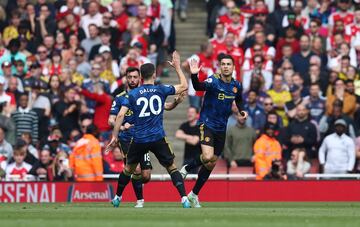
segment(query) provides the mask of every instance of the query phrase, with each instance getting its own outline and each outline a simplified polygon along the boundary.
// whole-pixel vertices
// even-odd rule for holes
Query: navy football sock
[[[198,195],[201,189],[204,185],[208,179],[212,171],[213,170],[208,170],[208,169],[204,167],[206,166],[202,166],[199,171],[198,176],[198,178],[194,187],[192,191],[193,191],[194,194]]]
[[[117,191],[116,195],[120,197],[121,195],[122,197],[122,194],[126,186],[129,182],[131,178],[131,174],[127,172],[125,170],[121,173],[120,174],[118,180]]]
[[[183,179],[179,171],[176,169],[170,173],[171,179],[173,183],[173,184],[177,189],[181,197],[186,196],[186,193]]]
[[[137,200],[142,200],[143,198],[143,185],[141,177],[141,175],[135,174],[134,176],[133,174],[131,179],[133,187]]]

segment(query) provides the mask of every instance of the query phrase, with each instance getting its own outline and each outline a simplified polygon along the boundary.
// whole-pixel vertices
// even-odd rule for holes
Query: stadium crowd
[[[157,83],[161,82],[161,76],[169,76],[165,63],[168,55],[175,49],[174,18],[176,13],[185,24],[187,0],[117,0],[112,1],[62,0],[55,1],[37,0],[16,0],[0,6],[0,178],[21,180],[25,175],[39,176],[48,181],[83,180],[92,181],[103,180],[102,173],[120,173],[124,166],[122,153],[118,147],[108,154],[103,154],[103,149],[112,134],[108,119],[113,98],[126,89],[126,69],[150,62],[157,66]],[[243,83],[243,109],[249,113],[249,118],[245,121],[240,117],[235,104],[229,120],[223,160],[227,162],[229,169],[248,167],[254,170],[258,179],[300,179],[314,168],[316,172],[333,173],[360,172],[360,136],[360,74],[358,67],[360,60],[360,0],[251,0],[247,1],[219,0],[210,0],[206,2],[208,14],[207,29],[209,40],[201,45],[199,52],[182,63],[184,70],[189,70],[189,61],[195,58],[202,67],[199,77],[200,82],[206,80],[208,76],[218,72],[218,55],[229,54],[236,60],[233,78]],[[204,93],[196,91],[190,87],[188,91],[190,106],[187,113],[188,121],[181,125],[176,134],[177,138],[185,141],[184,164],[200,153],[199,132],[196,122]]]

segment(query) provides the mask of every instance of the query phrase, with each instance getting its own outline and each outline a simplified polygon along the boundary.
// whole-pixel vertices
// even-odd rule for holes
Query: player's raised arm
[[[193,86],[196,91],[205,91],[206,89],[205,83],[199,81],[198,76],[199,71],[201,70],[201,67],[198,66],[199,62],[197,60],[193,59],[192,58],[189,65],[190,67],[191,79]]]
[[[116,118],[115,124],[114,127],[112,134],[112,138],[110,142],[107,146],[105,151],[106,153],[112,149],[116,146],[117,146],[118,136],[121,129],[122,124],[124,120],[125,115],[129,108],[125,106],[122,106]]]
[[[175,94],[179,94],[183,92],[188,89],[188,86],[186,78],[181,68],[180,56],[177,51],[174,51],[172,55],[172,59],[171,63],[169,60],[169,64],[175,68],[176,72],[180,82],[180,84],[174,85],[175,90]]]

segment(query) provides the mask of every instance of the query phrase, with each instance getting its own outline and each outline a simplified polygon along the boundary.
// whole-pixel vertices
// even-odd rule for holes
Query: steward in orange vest
[[[81,139],[77,141],[72,153],[70,155],[70,167],[73,171],[74,175],[76,181],[103,181],[103,164],[102,159],[101,148],[99,140],[94,136],[96,128],[94,125],[90,125],[87,129],[86,133]]]
[[[254,157],[256,177],[257,180],[262,180],[265,175],[271,170],[272,160],[280,160],[282,155],[282,148],[278,140],[276,140],[274,133],[276,129],[276,125],[272,123],[267,122],[264,129],[265,133],[261,135],[259,139],[257,139],[254,145],[254,149],[255,157]]]

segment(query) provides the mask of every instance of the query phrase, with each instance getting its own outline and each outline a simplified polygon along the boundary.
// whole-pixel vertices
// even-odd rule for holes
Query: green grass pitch
[[[360,203],[269,203],[203,203],[203,208],[199,209],[184,209],[180,207],[180,203],[145,203],[146,207],[142,209],[137,209],[133,208],[133,203],[122,203],[120,208],[112,208],[109,203],[76,203],[38,204],[0,204],[0,226],[32,227],[49,226],[47,227],[64,226],[87,227],[97,226],[102,227],[113,226],[120,227],[124,226],[129,227],[147,227],[151,226],[162,227],[184,226],[188,227],[199,226],[203,227],[250,226],[254,227],[281,226],[289,227],[294,226],[323,226],[325,227],[336,226],[344,227],[349,226],[360,227]]]

